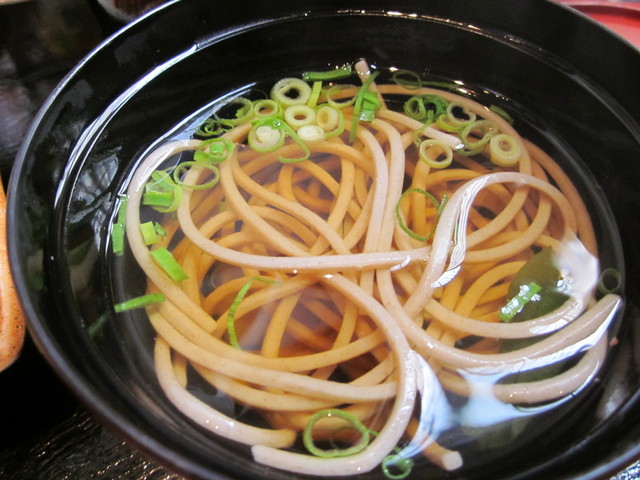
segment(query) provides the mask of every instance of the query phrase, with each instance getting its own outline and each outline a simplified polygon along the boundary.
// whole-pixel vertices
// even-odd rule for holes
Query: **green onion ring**
[[[254,116],[260,118],[265,118],[282,114],[282,106],[275,101],[271,99],[261,99],[257,100],[253,103],[253,108]]]
[[[343,113],[340,109],[327,104],[325,104],[316,109],[316,124],[322,128],[325,132],[325,137],[329,137],[339,135],[344,131],[345,125],[345,121]]]
[[[396,70],[391,76],[391,80],[397,84],[409,90],[415,90],[419,89],[422,85],[422,81],[420,76],[415,72],[408,70]]]
[[[261,153],[265,153],[277,150],[279,148],[284,144],[285,134],[282,129],[273,125],[257,123],[250,131],[247,138],[249,146],[255,151]]]
[[[506,134],[502,133],[496,135],[491,138],[489,143],[490,159],[495,164],[502,167],[510,167],[516,165],[522,156],[522,146],[515,138]]]
[[[353,89],[359,88],[353,85],[347,85],[339,84],[334,86],[333,86],[326,91],[326,100],[327,104],[335,108],[340,109],[351,106],[355,103],[356,97],[354,94],[349,100],[339,101],[335,100],[332,96],[336,94],[342,90]]]
[[[192,190],[202,190],[212,188],[219,182],[220,176],[219,169],[214,165],[195,161],[193,162],[184,162],[175,167],[173,174],[173,178],[177,185],[181,187],[188,188]],[[205,183],[196,185],[192,184],[187,184],[182,181],[181,178],[190,167],[198,167],[210,170],[213,174],[212,179]]]
[[[617,269],[613,268],[607,268],[601,272],[598,283],[598,291],[603,294],[617,293],[621,288],[623,283],[621,273]],[[607,286],[613,280],[613,286]]]
[[[465,145],[470,150],[476,150],[480,148],[483,148],[498,131],[498,127],[495,123],[488,120],[477,120],[465,124],[459,133],[460,138]],[[471,134],[477,132],[482,136],[478,139],[471,138]]]
[[[221,108],[231,105],[240,104],[240,107],[236,111],[235,118],[225,118],[219,117],[217,113],[213,115],[221,124],[225,125],[236,126],[248,122],[252,118],[254,113],[253,102],[247,98],[241,97],[236,97],[223,105]]]
[[[270,98],[284,106],[289,106],[299,104],[306,104],[311,95],[312,89],[305,81],[297,78],[283,78],[274,84],[270,93]]]
[[[442,141],[437,139],[426,139],[419,144],[419,151],[420,159],[430,167],[439,169],[448,167],[452,163],[453,157],[453,151],[451,147]],[[445,159],[438,161],[437,158],[444,155]]]
[[[290,127],[296,130],[302,126],[314,123],[316,119],[316,111],[307,105],[295,105],[287,107],[284,111],[284,119]]]
[[[441,203],[431,194],[425,190],[418,188],[411,188],[403,192],[398,200],[395,210],[395,216],[399,225],[403,231],[416,240],[423,242],[427,241],[435,233],[435,228],[425,237],[416,233],[412,230],[404,223],[400,210],[401,201],[409,194],[415,192],[423,195],[430,199],[437,212],[437,217],[440,217],[442,211],[447,200],[447,196],[444,197]]]
[[[452,102],[447,106],[446,111],[446,119],[447,123],[453,127],[460,129],[472,122],[475,122],[477,118],[476,114],[468,109],[467,106],[454,102]],[[462,118],[457,116],[454,111],[456,109],[461,109],[463,114],[467,118]]]
[[[384,458],[381,465],[384,475],[391,480],[401,480],[407,477],[411,472],[415,464],[410,458],[407,458],[397,454],[391,454]],[[396,474],[391,472],[390,467],[395,468],[400,472]]]
[[[218,136],[224,133],[227,129],[224,125],[220,123],[217,119],[213,118],[207,118],[198,128],[194,134],[202,137],[209,137]]]
[[[328,81],[340,79],[350,76],[352,72],[352,66],[348,64],[341,67],[326,71],[312,71],[304,72],[302,75],[303,80],[308,81]]]
[[[325,139],[326,136],[324,130],[319,126],[314,124],[312,125],[304,125],[298,129],[297,134],[302,141],[307,142],[316,142]]]
[[[194,153],[194,160],[197,162],[218,164],[227,159],[235,147],[234,143],[227,139],[223,138],[213,138],[202,142]]]
[[[327,458],[341,457],[353,455],[358,453],[365,449],[368,445],[370,440],[370,431],[359,419],[352,414],[343,410],[337,409],[326,409],[317,412],[310,418],[303,431],[303,441],[304,445],[310,453],[318,457]],[[360,439],[357,443],[346,449],[330,449],[326,450],[317,447],[313,440],[313,429],[316,423],[320,420],[329,417],[338,417],[347,421],[360,435]]]

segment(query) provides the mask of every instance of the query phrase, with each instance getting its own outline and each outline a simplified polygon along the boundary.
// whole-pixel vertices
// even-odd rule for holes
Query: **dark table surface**
[[[24,349],[18,361],[0,375],[0,480],[178,480],[182,478],[143,456],[107,428],[90,413],[60,381],[28,337]],[[38,108],[68,71],[87,53],[122,25],[108,18],[94,0],[30,0],[5,4],[0,0],[0,173],[5,184],[21,142]],[[640,464],[634,464],[616,476],[615,480],[640,479]]]

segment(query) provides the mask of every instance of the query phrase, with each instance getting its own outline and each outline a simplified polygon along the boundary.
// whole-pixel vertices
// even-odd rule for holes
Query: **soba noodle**
[[[362,64],[357,67],[363,86],[329,90],[315,80],[310,99],[298,91],[274,97],[282,103],[312,107],[290,114],[290,123],[315,124],[306,117],[320,117],[319,106],[332,105],[312,129],[319,137],[307,138],[302,126],[283,126],[283,117],[256,111],[221,135],[232,148],[215,166],[194,161],[177,181],[182,199],[161,221],[164,237],[149,247],[140,227],[149,218],[144,195],[153,175],[181,156],[213,153],[213,143],[197,139],[168,141],[148,154],[138,166],[127,191],[126,232],[129,248],[148,280],[147,294],[161,293],[161,301],[144,307],[156,333],[155,362],[159,384],[178,410],[204,428],[251,447],[255,460],[284,470],[322,476],[359,474],[381,466],[409,473],[408,459],[422,453],[441,468],[453,470],[464,464],[460,453],[437,444],[436,432],[429,430],[436,406],[449,393],[461,396],[486,395],[504,403],[535,404],[565,398],[585,387],[598,372],[607,352],[607,330],[622,300],[615,294],[596,296],[599,268],[594,230],[585,205],[565,172],[539,147],[522,138],[505,117],[465,96],[416,85],[378,84]],[[529,318],[501,321],[498,315],[513,298],[509,285],[539,251],[552,252],[553,264],[543,268],[557,269],[565,298],[557,305]],[[194,375],[237,403],[259,411],[264,423],[249,424],[226,415],[189,392],[188,385]],[[463,110],[465,118],[446,117],[460,125],[447,131],[426,109],[427,123],[386,105],[410,97],[424,98]],[[293,446],[304,433],[315,441],[343,442],[348,447],[303,453]],[[576,357],[574,362],[541,379],[518,380],[511,375],[538,369]],[[502,134],[500,148],[516,152],[517,159],[488,161],[491,146],[483,140]],[[152,253],[166,248],[185,275],[176,281]],[[284,130],[286,139],[272,148],[253,148],[256,142],[267,142]],[[527,298],[515,314],[542,297],[542,291]],[[367,102],[375,107],[369,119],[361,108]],[[507,351],[501,346],[524,340],[520,347]],[[463,134],[463,125],[477,122]]]

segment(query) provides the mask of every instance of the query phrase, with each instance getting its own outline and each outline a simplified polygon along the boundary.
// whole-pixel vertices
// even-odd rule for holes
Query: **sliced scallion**
[[[401,480],[407,477],[411,472],[415,464],[412,459],[396,454],[391,454],[384,458],[381,465],[384,475],[391,480]]]
[[[147,182],[143,196],[142,203],[149,206],[162,213],[172,212],[176,210],[181,203],[183,195],[182,188],[174,182],[170,174],[163,170],[158,170],[151,173],[151,179]]]
[[[326,137],[329,137],[339,135],[344,131],[345,125],[344,115],[341,110],[328,104],[324,104],[317,109],[316,114],[316,124],[324,130]]]
[[[217,111],[214,117],[221,125],[236,126],[248,122],[253,116],[254,109],[253,108],[253,102],[245,97],[236,97],[222,106],[221,110],[231,108],[236,105],[239,105],[233,114],[234,116],[230,118],[222,118]]]
[[[235,325],[235,316],[240,304],[243,300],[251,287],[254,281],[258,281],[269,284],[273,284],[277,283],[277,280],[259,276],[255,276],[250,278],[237,293],[227,313],[227,331],[230,345],[237,349],[241,349],[238,340]]]
[[[208,163],[218,164],[227,159],[228,157],[233,151],[235,147],[234,143],[227,139],[223,138],[214,138],[202,142],[194,153],[194,161]]]
[[[494,122],[487,120],[476,120],[465,124],[462,128],[459,133],[460,138],[467,148],[468,150],[473,151],[480,149],[487,145],[493,136],[498,133],[498,127]]]
[[[420,159],[430,167],[439,169],[448,167],[452,163],[453,157],[453,151],[451,147],[441,140],[435,139],[426,139],[419,144],[419,153]]]
[[[174,257],[170,251],[163,247],[159,247],[150,251],[151,256],[156,263],[173,281],[177,283],[188,278],[188,276]]]
[[[416,72],[408,70],[396,70],[391,76],[391,80],[397,84],[409,90],[416,90],[420,88],[423,83],[421,77]]]
[[[316,111],[307,105],[294,105],[286,108],[284,111],[284,120],[289,126],[295,130],[303,126],[314,123],[316,118]]]
[[[140,231],[142,235],[144,243],[147,245],[151,245],[157,243],[160,239],[157,232],[153,221],[147,221],[149,222],[144,222],[140,224]]]
[[[349,139],[349,143],[353,143],[355,140],[357,131],[357,127],[365,108],[369,113],[365,114],[365,118],[367,118],[371,115],[370,113],[373,109],[373,104],[371,104],[371,96],[367,93],[374,93],[368,91],[371,84],[380,72],[374,72],[366,78],[356,95]],[[365,104],[366,100],[370,105]]]
[[[282,107],[275,101],[271,99],[261,99],[255,101],[253,106],[254,112],[254,116],[260,118],[264,118],[279,115],[282,113]]]
[[[306,81],[328,81],[340,79],[348,77],[352,74],[352,66],[348,64],[341,67],[330,70],[324,71],[310,71],[302,73],[302,79]]]
[[[125,196],[120,196],[118,202],[118,206],[115,223],[112,226],[111,234],[112,246],[112,250],[115,255],[121,255],[124,253],[125,233],[125,223],[127,199]]]
[[[314,81],[312,87],[311,93],[305,105],[311,108],[315,108],[317,104],[319,98],[322,91],[322,81]]]
[[[194,190],[200,190],[212,188],[218,183],[220,176],[217,166],[209,163],[193,162],[183,162],[174,168],[173,177],[176,185]],[[197,167],[208,170],[214,175],[206,182],[199,184],[188,184],[183,182],[182,178],[187,170],[192,167]]]
[[[435,196],[424,190],[419,188],[411,188],[402,193],[396,205],[395,212],[396,220],[403,231],[416,240],[423,242],[427,241],[435,233],[435,228],[426,236],[419,235],[408,227],[403,220],[400,208],[402,202],[406,196],[412,193],[417,193],[423,195],[429,199],[436,209],[437,218],[440,217],[447,200],[447,195],[443,196],[442,202],[438,201]]]
[[[327,409],[316,412],[309,420],[303,431],[303,441],[304,445],[309,452],[317,457],[328,458],[342,457],[356,454],[365,449],[368,445],[370,440],[371,434],[368,428],[354,415],[346,411],[338,409]],[[337,448],[329,449],[324,449],[317,447],[313,439],[313,430],[316,423],[321,420],[330,417],[338,417],[348,422],[349,426],[358,432],[360,436],[359,441],[350,447],[342,449]]]
[[[154,293],[152,294],[148,294],[133,298],[123,302],[114,305],[114,308],[117,314],[118,313],[135,309],[142,308],[161,302],[165,300],[165,296],[161,293]]]
[[[216,118],[207,118],[198,128],[195,132],[195,134],[201,137],[216,137],[224,133],[229,127],[223,123],[219,122]]]
[[[614,268],[607,268],[601,272],[598,282],[598,291],[603,294],[616,293],[621,289],[623,284],[621,272]]]
[[[312,88],[304,81],[298,78],[283,78],[274,84],[271,90],[270,98],[285,107],[298,104],[306,104],[311,96]]]
[[[340,101],[335,99],[334,96],[339,96],[337,95],[341,90],[352,89],[357,89],[357,87],[352,85],[348,85],[338,84],[327,89],[326,94],[326,103],[331,106],[335,108],[340,109],[353,105],[355,103],[356,97],[355,95],[346,100],[342,100]]]
[[[521,144],[511,135],[501,133],[494,136],[490,139],[489,145],[490,159],[495,164],[502,167],[510,167],[516,165],[519,161],[522,155],[523,151]]]
[[[436,119],[447,112],[448,103],[447,100],[440,96],[430,94],[428,95],[414,95],[405,102],[403,107],[405,112],[409,117],[425,123],[430,124]]]

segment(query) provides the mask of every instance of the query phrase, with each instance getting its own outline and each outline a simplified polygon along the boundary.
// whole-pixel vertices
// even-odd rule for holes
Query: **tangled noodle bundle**
[[[505,403],[541,403],[567,396],[584,386],[602,364],[607,348],[606,330],[621,300],[611,293],[595,301],[594,286],[598,275],[597,246],[588,212],[570,179],[544,151],[522,138],[502,116],[471,99],[447,92],[389,84],[370,86],[381,99],[404,95],[436,95],[497,126],[519,150],[519,159],[512,166],[498,167],[457,151],[458,137],[382,105],[371,121],[352,122],[356,105],[342,107],[346,133],[308,142],[309,159],[285,163],[281,159],[295,157],[301,146],[291,140],[272,152],[259,152],[246,146],[252,122],[241,123],[223,135],[235,146],[216,172],[195,164],[181,179],[186,186],[205,185],[214,174],[220,179],[211,189],[186,189],[176,213],[164,216],[165,237],[150,249],[140,233],[143,190],[153,171],[180,153],[201,150],[202,140],[176,140],[160,146],[146,157],[138,169],[128,191],[126,227],[130,248],[148,279],[148,293],[162,293],[164,301],[145,307],[156,333],[155,360],[160,385],[177,408],[204,428],[252,447],[255,460],[281,469],[321,476],[358,474],[421,452],[444,469],[456,469],[463,463],[460,454],[436,443],[429,430],[437,390],[468,396],[479,390]],[[549,249],[575,280],[568,299],[552,311],[525,321],[501,322],[498,311],[509,301],[509,282],[540,249]],[[243,423],[225,415],[187,391],[187,366],[216,390],[261,413],[264,425]],[[439,169],[418,158],[415,131],[452,147],[452,164]],[[334,455],[303,454],[289,449],[311,425],[314,442],[338,440],[354,448]],[[542,367],[576,355],[578,360],[547,379],[508,382],[510,374]],[[177,283],[153,260],[152,250],[167,247],[186,275]],[[521,347],[506,351],[501,345],[524,339]],[[507,380],[477,389],[497,375]]]

